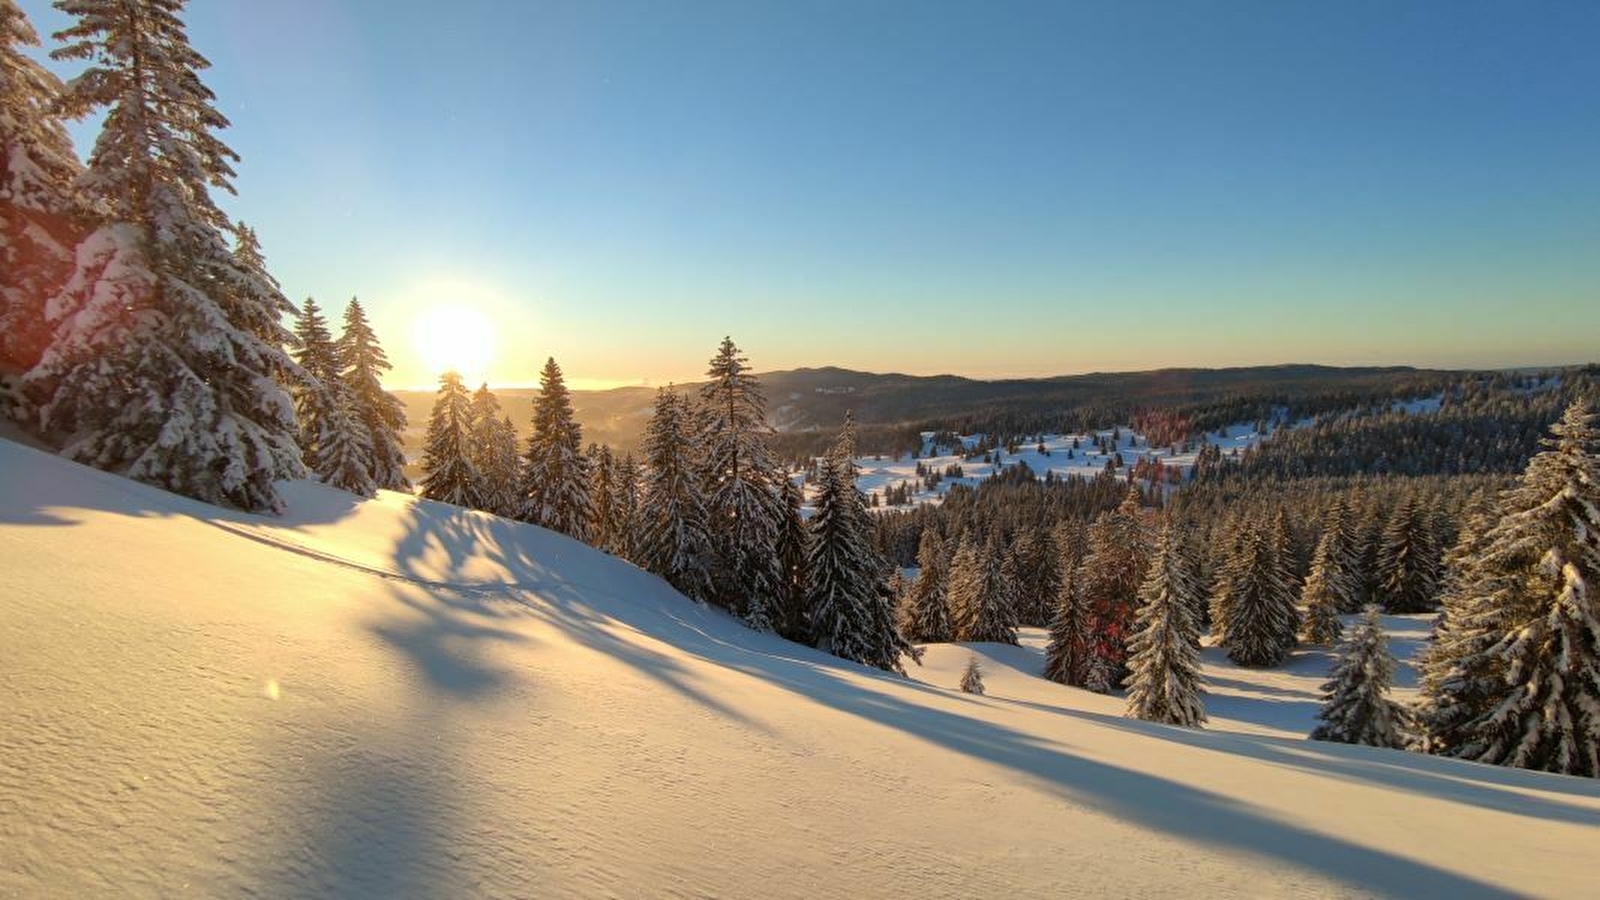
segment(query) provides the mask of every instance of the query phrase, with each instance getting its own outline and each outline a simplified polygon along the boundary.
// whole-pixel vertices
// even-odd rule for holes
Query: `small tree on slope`
[[[803,498],[800,486],[787,476],[781,485],[780,496],[783,506],[783,514],[777,539],[777,553],[782,577],[778,603],[773,612],[773,627],[780,636],[797,642],[807,640],[810,630],[806,601],[806,568],[810,545],[810,535],[801,512]]]
[[[513,517],[519,508],[519,488],[520,475],[516,436],[513,424],[503,413],[498,399],[485,383],[473,394],[470,413],[469,457],[480,477],[479,501],[482,509],[500,516]]]
[[[337,350],[319,306],[308,296],[296,317],[294,331],[296,341],[292,355],[304,376],[290,387],[298,424],[300,445],[308,465],[316,466],[319,458],[318,441],[325,428],[324,417],[329,414],[343,388]],[[361,440],[366,453],[370,453],[370,435]],[[364,455],[360,461],[364,469],[369,464]],[[343,402],[352,403],[348,395]]]
[[[480,475],[472,463],[469,452],[471,417],[471,399],[458,374],[452,371],[442,374],[425,439],[421,497],[465,507],[479,507],[481,499]]]
[[[982,695],[986,692],[982,678],[982,669],[975,654],[971,654],[963,672],[959,687],[962,692],[970,694]]]
[[[1330,680],[1323,685],[1324,695],[1318,717],[1321,723],[1311,734],[1312,739],[1393,748],[1403,747],[1404,708],[1388,697],[1395,666],[1375,606],[1368,606],[1362,621],[1342,648]]]
[[[365,497],[374,496],[376,489],[368,470],[370,450],[368,434],[356,419],[348,391],[338,382],[333,382],[329,404],[318,418],[321,431],[316,443],[315,471],[325,484]]]
[[[703,601],[710,590],[704,501],[694,462],[695,450],[686,402],[670,388],[660,388],[643,440],[647,468],[639,511],[636,563],[666,580],[686,596]]]
[[[289,397],[275,379],[293,366],[283,348],[293,337],[278,323],[273,292],[240,263],[224,237],[231,225],[210,197],[211,189],[231,190],[233,153],[214,133],[228,125],[198,75],[209,63],[189,46],[177,0],[61,0],[60,8],[78,20],[56,36],[65,43],[53,56],[92,63],[62,96],[62,110],[75,118],[105,109],[105,121],[79,186],[103,222],[78,248],[73,274],[45,311],[53,332],[51,344],[24,380],[24,389],[38,409],[40,429],[60,443],[65,456],[209,502],[276,511],[283,507],[273,481],[304,473]]]
[[[1199,592],[1194,583],[1192,568],[1183,556],[1180,537],[1170,520],[1162,531],[1155,558],[1139,595],[1141,603],[1129,647],[1128,716],[1196,728],[1207,720],[1200,697],[1201,676],[1198,649],[1199,627],[1194,617]]]

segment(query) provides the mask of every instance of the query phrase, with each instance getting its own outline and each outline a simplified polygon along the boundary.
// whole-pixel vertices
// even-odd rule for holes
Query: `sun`
[[[435,377],[450,369],[458,372],[469,386],[485,380],[494,355],[494,335],[489,320],[476,310],[461,306],[437,306],[423,312],[414,320],[413,333],[414,346],[418,356]]]

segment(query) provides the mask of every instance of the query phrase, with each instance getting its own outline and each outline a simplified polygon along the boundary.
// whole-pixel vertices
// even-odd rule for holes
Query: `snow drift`
[[[1213,728],[1197,732],[1126,720],[1120,702],[1037,679],[1038,647],[935,646],[909,680],[866,669],[745,629],[723,614],[691,604],[659,580],[558,534],[393,493],[368,502],[306,481],[281,485],[291,512],[280,519],[223,511],[0,440],[0,895],[373,895],[1118,896],[1238,895],[1579,896],[1593,891],[1592,855],[1600,842],[1600,785],[1584,780],[1303,740],[1326,655],[1304,654],[1282,673],[1242,673],[1207,659]],[[971,649],[982,657],[986,696],[954,690]]]

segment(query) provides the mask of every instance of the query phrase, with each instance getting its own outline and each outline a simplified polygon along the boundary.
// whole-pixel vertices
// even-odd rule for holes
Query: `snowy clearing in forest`
[[[367,502],[309,482],[283,485],[290,512],[280,519],[219,510],[0,440],[0,692],[0,895],[533,896],[1305,896],[1592,896],[1591,858],[1600,838],[1600,783],[1301,739],[1326,656],[1310,650],[1281,672],[1236,671],[1207,655],[1212,727],[1197,732],[1124,719],[1121,702],[1038,679],[1039,632],[1022,647],[935,645],[908,679],[865,669],[763,634],[689,601],[641,570],[544,530],[395,493]],[[984,660],[986,696],[953,689],[970,651]],[[1415,636],[1421,620],[1399,620],[1395,629]]]

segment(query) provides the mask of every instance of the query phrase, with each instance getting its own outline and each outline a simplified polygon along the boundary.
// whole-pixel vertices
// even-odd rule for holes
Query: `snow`
[[[1024,647],[937,645],[910,679],[874,672],[747,629],[638,570],[545,530],[385,491],[368,501],[305,481],[281,484],[290,511],[282,519],[224,511],[0,440],[0,896],[168,895],[868,896],[1589,896],[1591,857],[1600,835],[1600,783],[1305,739],[1327,654],[1298,653],[1286,671],[1233,670],[1206,650],[1211,727],[1200,732],[1124,719],[1121,702],[1038,679],[1041,633],[1024,632]],[[1413,656],[1424,621],[1388,620],[1397,657]],[[971,652],[983,665],[986,696],[963,695],[955,687]]]

